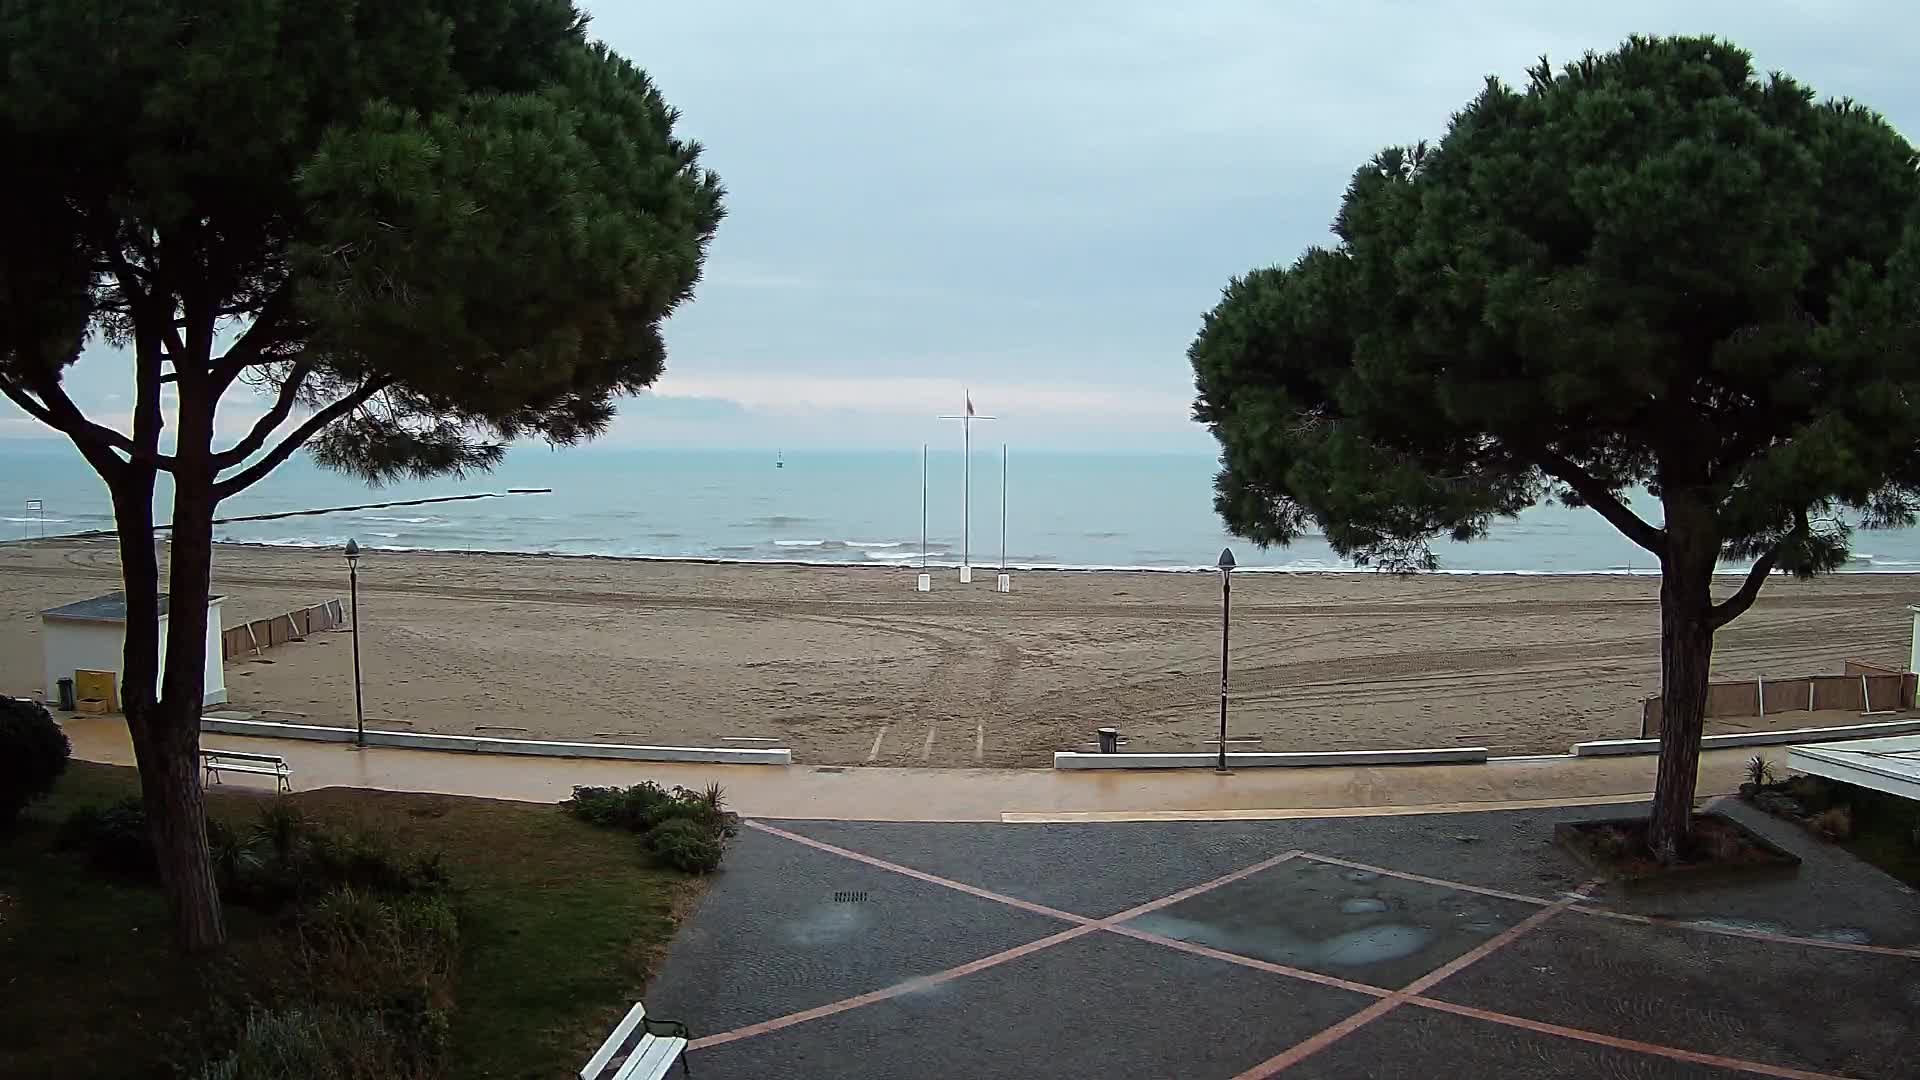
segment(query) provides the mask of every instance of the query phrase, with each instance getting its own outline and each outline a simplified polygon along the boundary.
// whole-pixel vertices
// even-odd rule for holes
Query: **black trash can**
[[[1109,727],[1097,728],[1099,752],[1105,754],[1112,754],[1118,752],[1119,733],[1117,728]]]
[[[57,680],[57,701],[59,710],[71,712],[76,709],[75,683],[72,677],[64,677]]]

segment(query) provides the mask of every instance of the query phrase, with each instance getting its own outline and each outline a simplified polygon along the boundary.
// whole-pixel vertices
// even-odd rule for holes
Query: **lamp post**
[[[1227,760],[1228,682],[1230,615],[1230,575],[1236,564],[1230,549],[1224,547],[1216,564],[1221,573],[1222,600],[1221,667],[1220,696],[1220,717],[1217,772],[1224,774],[1228,772]]]
[[[360,550],[356,540],[350,538],[344,550],[344,554],[349,567],[350,581],[352,651],[353,659],[356,720],[356,732],[355,749],[365,749],[365,739],[358,627],[357,574],[357,563],[360,556]]]

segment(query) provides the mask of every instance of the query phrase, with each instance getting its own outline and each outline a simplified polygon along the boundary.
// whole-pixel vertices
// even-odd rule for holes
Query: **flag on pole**
[[[965,393],[965,412],[968,417],[972,417],[976,415],[974,406],[971,400],[969,389]]]

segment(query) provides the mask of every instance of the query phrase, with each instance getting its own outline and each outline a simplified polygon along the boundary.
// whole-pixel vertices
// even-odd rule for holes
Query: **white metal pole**
[[[927,570],[928,560],[928,500],[927,477],[928,446],[923,442],[922,465],[922,571]]]
[[[969,416],[963,419],[963,553],[962,574],[963,580],[970,577],[970,428],[973,417]]]
[[[1000,557],[999,564],[1000,570],[1004,573],[1006,569],[1007,525],[1007,496],[1008,486],[1007,463],[1007,444],[1003,442],[1002,481],[1002,504]]]

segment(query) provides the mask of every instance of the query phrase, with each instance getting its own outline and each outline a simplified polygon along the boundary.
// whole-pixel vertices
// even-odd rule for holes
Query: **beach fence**
[[[225,629],[222,633],[222,660],[249,655],[257,655],[273,647],[292,641],[304,640],[310,634],[323,632],[346,625],[346,613],[343,601],[336,599]]]
[[[1832,711],[1849,711],[1868,715],[1903,711],[1915,707],[1916,675],[1861,661],[1846,661],[1843,673],[1792,677],[1760,677],[1749,680],[1714,681],[1709,684],[1705,712],[1706,718],[1763,717],[1781,713]],[[1656,696],[1644,700],[1641,738],[1659,738],[1662,698]]]

